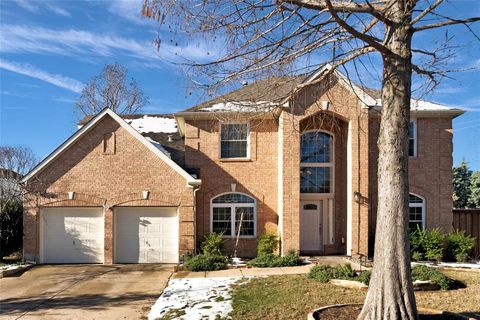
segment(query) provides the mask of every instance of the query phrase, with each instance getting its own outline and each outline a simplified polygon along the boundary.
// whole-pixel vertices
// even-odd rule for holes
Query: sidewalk
[[[263,268],[237,268],[224,270],[214,271],[191,272],[187,271],[180,271],[173,274],[171,279],[196,278],[229,277],[255,277],[279,275],[306,274],[316,264],[311,262],[311,264],[289,267]],[[331,265],[333,266],[352,262],[343,257],[338,257],[319,257],[315,259],[315,262],[319,264]]]

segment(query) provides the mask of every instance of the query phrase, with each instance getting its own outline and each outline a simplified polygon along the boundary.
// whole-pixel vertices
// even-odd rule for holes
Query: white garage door
[[[115,261],[118,263],[178,263],[178,221],[177,208],[157,208],[125,207],[115,209]]]
[[[41,210],[41,232],[42,236],[41,251],[41,262],[46,263],[103,263],[104,257],[104,225],[103,212],[102,208],[50,208]]]

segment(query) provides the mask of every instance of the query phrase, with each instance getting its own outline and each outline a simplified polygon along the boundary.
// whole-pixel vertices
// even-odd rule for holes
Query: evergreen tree
[[[453,168],[453,204],[454,208],[465,208],[469,206],[469,202],[471,191],[471,181],[472,171],[468,169],[467,163],[463,159],[459,166]]]
[[[480,171],[476,171],[472,173],[470,180],[470,192],[469,203],[469,207],[476,208],[480,208]]]

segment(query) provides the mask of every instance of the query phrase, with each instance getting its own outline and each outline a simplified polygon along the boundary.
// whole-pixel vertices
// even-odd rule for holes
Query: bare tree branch
[[[412,20],[411,25],[413,25],[418,22],[429,13],[431,12],[443,2],[445,0],[437,0],[433,3]]]
[[[343,1],[337,1],[331,2],[331,8],[328,7],[327,1],[319,0],[277,0],[277,2],[284,2],[310,9],[319,10],[323,10],[327,8],[336,12],[365,13],[381,12],[384,6],[380,4],[383,1],[378,1],[374,3],[359,3]]]
[[[456,19],[452,19],[447,21],[443,21],[430,24],[424,25],[414,28],[413,27],[413,32],[417,32],[430,29],[438,28],[451,25],[462,24],[467,25],[469,23],[480,21],[480,17],[474,17],[460,20]]]

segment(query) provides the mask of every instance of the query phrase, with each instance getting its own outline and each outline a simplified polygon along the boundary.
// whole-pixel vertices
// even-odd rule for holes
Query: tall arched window
[[[319,131],[311,131],[304,133],[301,137],[300,182],[300,193],[315,193],[326,194],[333,193],[333,136],[327,133]]]
[[[218,196],[212,199],[211,208],[211,231],[218,233],[223,232],[224,236],[229,237],[235,237],[240,230],[240,236],[248,237],[252,237],[256,235],[256,206],[255,199],[246,195],[239,193],[227,193]]]
[[[415,231],[418,225],[421,228],[425,227],[425,200],[419,196],[411,193],[409,195],[409,231]]]

